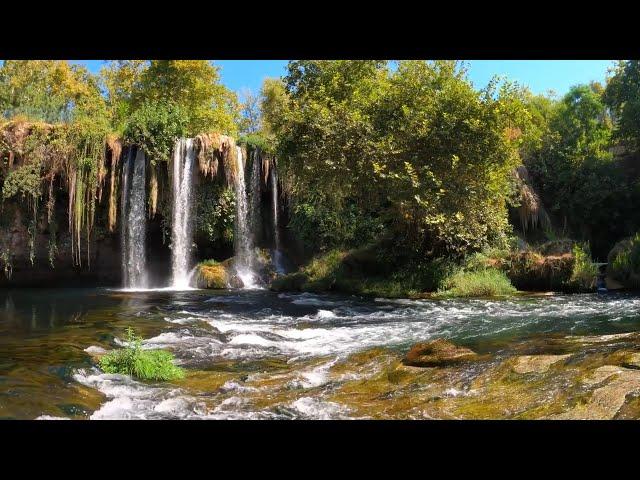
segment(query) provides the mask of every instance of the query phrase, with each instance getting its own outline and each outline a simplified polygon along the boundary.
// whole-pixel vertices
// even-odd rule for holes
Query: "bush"
[[[152,162],[166,162],[170,159],[176,139],[185,135],[189,118],[188,114],[181,106],[171,103],[149,102],[144,104],[133,113],[128,120],[125,129],[124,136],[128,141],[141,147]]]
[[[504,260],[501,268],[507,275],[515,287],[521,290],[564,290],[573,273],[574,263],[574,257],[571,253],[555,256],[545,256],[533,250],[527,250],[514,253]]]
[[[370,245],[359,249],[348,251],[335,249],[316,257],[298,272],[278,277],[272,282],[271,289],[277,291],[310,291],[314,292],[335,291],[352,294],[387,297],[391,298],[398,297],[416,296],[423,292],[435,290],[441,282],[452,270],[452,263],[445,259],[436,259],[421,262],[413,261],[401,261],[379,245]]]
[[[99,366],[105,373],[129,375],[144,380],[168,381],[183,378],[185,370],[173,364],[174,356],[170,352],[162,350],[142,350],[141,345],[141,338],[135,336],[133,329],[129,327],[127,330],[127,347],[107,353],[99,360]]]
[[[198,186],[196,198],[196,211],[195,220],[196,234],[208,242],[215,243],[221,246],[228,245],[233,245],[234,227],[236,203],[235,202],[235,195],[232,189],[214,182],[206,182]]]
[[[640,288],[640,231],[634,237],[625,239],[617,243],[610,252],[608,256],[608,266],[607,273],[615,280],[619,282],[626,288]]]
[[[460,270],[447,278],[443,281],[442,287],[436,295],[444,297],[478,297],[489,296],[510,295],[517,291],[508,278],[502,271],[491,268],[481,270],[471,271]]]
[[[596,278],[598,274],[598,266],[592,262],[590,251],[588,245],[583,245],[575,244],[572,251],[573,251],[574,262],[571,276],[567,283],[567,288],[579,291],[591,291],[595,286]]]

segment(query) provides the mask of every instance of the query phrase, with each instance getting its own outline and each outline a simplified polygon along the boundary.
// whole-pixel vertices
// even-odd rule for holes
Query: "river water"
[[[262,290],[125,292],[106,289],[31,290],[0,291],[0,418],[41,419],[65,418],[82,419],[249,419],[410,418],[457,417],[451,405],[439,401],[473,389],[463,380],[507,357],[519,353],[577,353],[557,343],[561,339],[618,334],[640,331],[640,297],[629,295],[564,295],[519,297],[508,300],[394,300],[302,293],[278,293]],[[386,371],[385,382],[396,380],[387,370],[416,342],[442,337],[486,355],[481,363],[455,370],[442,370],[449,376],[423,383],[396,381],[423,394],[399,393],[379,381],[380,372]],[[185,379],[169,383],[141,382],[125,376],[102,374],[96,367],[95,354],[121,346],[128,325],[145,338],[144,348],[169,348],[187,372]],[[448,393],[423,397],[437,383]],[[438,406],[430,410],[413,404],[419,400]],[[550,394],[559,396],[564,388],[559,382]]]

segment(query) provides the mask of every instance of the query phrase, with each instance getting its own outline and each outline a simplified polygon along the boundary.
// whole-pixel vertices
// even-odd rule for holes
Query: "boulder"
[[[565,360],[571,356],[569,353],[564,355],[525,355],[514,358],[513,370],[517,373],[523,374],[532,373],[543,373],[549,370],[552,365],[563,360]]]
[[[445,366],[476,359],[478,354],[467,348],[458,346],[444,339],[437,339],[437,340],[415,344],[403,359],[403,364],[408,366],[425,367],[432,367]]]
[[[218,263],[220,264],[201,264],[198,266],[197,283],[199,288],[216,289],[222,289],[227,288],[228,280],[227,268],[224,264]]]

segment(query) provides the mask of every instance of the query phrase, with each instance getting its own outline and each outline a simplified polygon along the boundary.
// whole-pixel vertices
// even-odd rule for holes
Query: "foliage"
[[[184,370],[173,363],[174,357],[170,352],[162,350],[142,350],[142,338],[136,336],[133,330],[130,326],[126,332],[128,345],[124,348],[110,352],[101,357],[99,363],[101,369],[106,373],[128,375],[144,380],[168,381],[184,378]]]
[[[306,242],[313,239],[316,247],[348,246],[364,231],[370,230],[369,218],[378,224],[361,242],[365,242],[385,231],[395,236],[400,244],[417,251],[433,255],[461,253],[478,248],[503,236],[507,227],[506,204],[511,194],[510,172],[520,162],[517,155],[518,137],[506,133],[524,121],[523,107],[513,99],[520,93],[513,86],[505,85],[497,92],[494,84],[485,92],[475,91],[456,62],[401,61],[393,72],[384,61],[298,61],[289,63],[285,96],[272,83],[263,103],[264,120],[278,135],[280,165],[293,179],[291,190],[292,229]]]
[[[438,292],[438,296],[443,297],[479,297],[509,295],[515,293],[516,289],[505,274],[497,269],[489,268],[474,271],[464,270],[460,270],[445,279],[440,290]]]
[[[625,239],[617,243],[610,252],[608,259],[607,274],[627,288],[640,288],[640,233],[636,233],[633,237]]]
[[[92,111],[95,106],[104,104],[97,79],[89,74],[85,67],[60,60],[5,60],[0,70],[0,112],[8,118],[24,114],[28,119],[49,122],[64,122],[73,120],[76,111]]]
[[[408,262],[397,257],[380,244],[375,244],[348,251],[334,249],[313,258],[311,262],[297,272],[277,277],[271,284],[272,289],[278,291],[338,291],[346,293],[389,298],[413,296],[419,296],[424,292],[436,290],[442,281],[454,268],[453,264],[446,259],[435,259],[429,262],[421,263]]]
[[[569,279],[567,286],[578,291],[592,291],[595,286],[598,269],[597,265],[593,263],[588,245],[581,245],[576,243],[573,248],[574,263],[571,276]]]
[[[613,76],[608,81],[605,93],[605,101],[612,111],[616,121],[615,136],[636,153],[640,151],[640,61],[636,60],[620,61],[613,72]]]
[[[140,88],[140,84],[142,72],[148,67],[148,61],[142,60],[115,60],[109,62],[101,69],[100,76],[106,92],[108,106],[110,113],[111,121],[115,130],[121,133],[124,131],[127,121],[132,112],[132,94]]]
[[[611,154],[613,127],[603,95],[603,88],[598,84],[574,86],[560,102],[530,105],[530,110],[535,113],[541,124],[547,123],[546,128],[540,128],[541,134],[537,142],[530,143],[523,157],[536,189],[540,194],[548,210],[564,234],[588,241],[598,256],[603,257],[614,240],[627,234],[640,222],[640,218],[632,206],[639,193],[632,176],[626,174]]]
[[[185,136],[193,136],[205,132],[214,131],[231,135],[237,133],[238,111],[238,103],[235,94],[220,83],[218,69],[208,61],[202,60],[151,60],[148,66],[140,73],[139,82],[134,83],[131,99],[132,110],[136,110],[147,104],[162,105],[173,104],[180,107],[186,126]]]
[[[150,160],[155,163],[162,162],[168,162],[171,157],[173,148],[177,139],[185,135],[187,130],[187,116],[185,110],[179,105],[172,102],[167,103],[157,102],[149,102],[143,104],[131,114],[127,121],[124,134],[126,139],[132,143],[142,147]]]
[[[198,187],[198,193],[196,196],[196,208],[195,223],[198,234],[208,241],[213,243],[217,243],[232,245],[234,237],[235,207],[235,194],[233,190],[221,184],[217,183],[208,182]]]
[[[260,96],[255,94],[250,90],[245,90],[241,92],[242,98],[240,105],[240,113],[241,117],[239,131],[248,134],[256,133],[261,129],[260,114]]]

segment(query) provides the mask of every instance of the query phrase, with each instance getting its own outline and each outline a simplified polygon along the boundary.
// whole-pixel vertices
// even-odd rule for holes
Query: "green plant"
[[[573,249],[574,262],[571,276],[568,282],[568,286],[580,291],[585,291],[592,290],[595,285],[596,277],[598,273],[598,266],[592,262],[589,246],[587,245],[574,244]]]
[[[640,288],[640,232],[634,236],[621,241],[616,244],[609,254],[608,259],[608,273],[613,279],[618,281],[628,288]]]
[[[481,270],[471,271],[460,270],[445,279],[437,295],[441,297],[469,297],[492,296],[510,295],[517,291],[503,272],[490,268]]]
[[[133,329],[129,327],[126,331],[127,347],[106,353],[99,361],[99,366],[105,373],[129,375],[145,380],[169,381],[184,378],[184,370],[173,363],[174,357],[170,352],[163,350],[145,350],[141,349],[142,339],[136,336]]]

